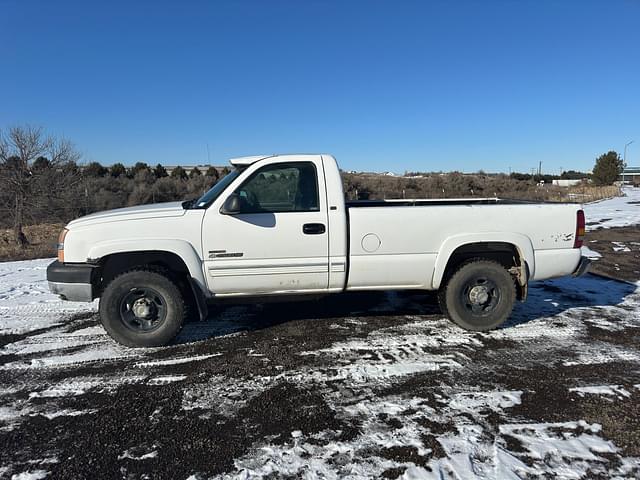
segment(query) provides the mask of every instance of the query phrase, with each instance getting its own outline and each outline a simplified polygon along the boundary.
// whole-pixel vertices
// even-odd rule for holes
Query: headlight
[[[59,262],[64,263],[64,241],[68,231],[66,228],[61,231],[61,232],[58,238],[57,249],[57,258]]]

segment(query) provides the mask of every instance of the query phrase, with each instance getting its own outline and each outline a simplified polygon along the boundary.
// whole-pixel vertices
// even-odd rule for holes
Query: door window
[[[267,165],[252,174],[235,192],[240,197],[241,213],[309,212],[314,211],[319,211],[319,200],[316,168],[312,162],[297,162],[295,163],[283,163]]]

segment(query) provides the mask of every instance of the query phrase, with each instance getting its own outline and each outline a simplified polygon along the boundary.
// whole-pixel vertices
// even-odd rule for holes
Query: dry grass
[[[521,200],[584,203],[620,195],[620,188],[613,186],[597,187],[586,183],[571,187],[555,186],[549,183],[540,185],[530,180],[519,180],[506,175],[464,174],[454,172],[443,174],[429,174],[413,177],[394,177],[370,174],[342,174],[345,195],[348,200],[364,199],[468,198],[479,197],[495,197]]]
[[[23,230],[30,243],[29,247],[21,248],[16,242],[14,236],[13,229],[4,229],[0,230],[0,261],[7,261],[22,260],[40,258],[47,258],[56,256],[56,245],[58,236],[64,225],[60,224],[39,224],[41,225],[25,226]]]
[[[620,187],[614,186],[603,186],[577,185],[579,186],[565,188],[559,187],[553,187],[553,190],[549,190],[549,201],[572,202],[586,203],[622,195]]]

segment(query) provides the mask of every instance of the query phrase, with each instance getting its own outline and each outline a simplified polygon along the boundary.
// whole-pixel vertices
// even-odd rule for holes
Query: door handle
[[[310,235],[319,234],[324,234],[326,230],[326,228],[324,224],[320,223],[309,223],[303,225],[303,233],[306,234]]]

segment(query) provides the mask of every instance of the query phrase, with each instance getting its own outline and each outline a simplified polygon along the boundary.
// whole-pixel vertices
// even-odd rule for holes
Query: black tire
[[[438,299],[443,313],[459,326],[465,329],[475,331],[486,331],[496,328],[507,320],[513,308],[516,298],[516,291],[514,279],[511,275],[503,266],[496,262],[482,259],[474,259],[465,263],[454,272],[438,293]]]
[[[179,288],[166,276],[159,272],[147,270],[133,270],[118,275],[106,286],[99,303],[99,311],[102,324],[109,335],[119,343],[132,347],[153,347],[166,345],[176,337],[183,325],[185,314],[183,296]]]

